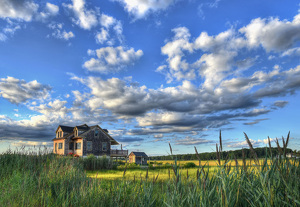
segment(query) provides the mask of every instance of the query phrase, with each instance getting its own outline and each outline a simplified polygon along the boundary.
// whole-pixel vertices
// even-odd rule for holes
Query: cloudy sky
[[[242,132],[246,132],[256,147],[265,146],[267,137],[273,138],[286,136],[290,129],[292,138],[290,144],[291,149],[300,149],[300,130],[299,126],[300,106],[300,5],[298,0],[255,0],[251,1],[227,0],[70,0],[63,1],[53,0],[44,1],[24,0],[0,0],[0,151],[21,146],[44,145],[50,146],[58,125],[98,124],[103,128],[107,128],[110,134],[127,149],[145,151],[148,155],[167,154],[169,141],[172,145],[175,153],[193,153],[195,145],[200,152],[213,151],[218,140],[218,132],[222,129],[225,150],[238,149],[247,146]]]

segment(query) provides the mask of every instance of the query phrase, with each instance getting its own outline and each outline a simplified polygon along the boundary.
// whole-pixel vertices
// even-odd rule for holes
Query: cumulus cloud
[[[134,49],[133,48],[127,49],[121,46],[117,47],[106,47],[96,50],[97,58],[98,59],[92,58],[83,64],[83,67],[90,71],[92,71],[102,73],[111,73],[116,72],[126,67],[127,66],[132,65],[136,61],[143,55],[143,51],[141,50],[134,51]]]
[[[63,5],[74,12],[75,18],[72,19],[74,23],[84,29],[89,30],[93,27],[95,27],[98,23],[97,17],[97,13],[96,11],[91,9],[87,9],[85,4],[86,4],[85,0],[72,0],[72,4],[63,4]]]
[[[163,10],[165,10],[176,2],[178,0],[111,0],[113,1],[117,1],[124,5],[125,10],[136,19],[138,19],[145,18],[149,13],[153,12],[157,12]]]
[[[47,98],[51,89],[49,86],[39,83],[35,80],[29,82],[8,76],[7,78],[1,78],[0,81],[0,94],[1,96],[9,101],[14,104],[18,104],[26,102],[27,100],[36,99],[43,99]]]
[[[248,148],[249,146],[246,140],[244,141],[230,141],[226,143],[227,147],[234,148]],[[268,143],[268,139],[261,139],[253,140],[255,139],[250,139],[251,144],[252,142],[253,147],[257,147],[266,146]],[[270,138],[271,143],[272,142],[276,140],[275,138]]]
[[[122,43],[124,38],[122,32],[123,34],[123,27],[121,21],[118,20],[111,16],[105,14],[101,14],[100,19],[100,24],[102,27],[99,32],[97,32],[95,37],[96,41],[98,44],[102,44],[106,43],[109,45],[113,45],[117,39],[120,43]]]
[[[203,77],[204,81],[203,88],[214,90],[223,81],[233,75],[241,75],[237,72],[248,69],[254,65],[257,58],[244,57],[240,60],[239,53],[242,51],[256,49],[261,46],[267,53],[271,51],[275,53],[283,52],[281,56],[298,55],[298,50],[297,43],[300,39],[300,13],[294,17],[293,21],[281,20],[275,18],[263,19],[258,18],[253,20],[247,25],[236,31],[232,28],[211,37],[207,32],[201,32],[198,37],[192,38],[188,28],[184,27],[173,28],[174,35],[171,39],[167,40],[165,45],[161,47],[161,53],[167,56],[166,63],[158,67],[156,71],[165,75],[168,82],[174,81],[191,80]],[[188,61],[190,56],[198,57],[196,61]]]
[[[251,21],[251,23],[244,27],[238,30],[246,36],[247,44],[251,47],[257,47],[260,45],[268,51],[282,51],[290,48],[295,45],[296,42],[300,40],[300,13],[294,17],[293,21],[284,20],[282,21],[277,18],[273,18],[265,19],[258,18]]]
[[[37,19],[43,21],[47,19],[52,16],[56,16],[59,12],[59,7],[57,5],[49,3],[50,2],[47,2],[45,7],[43,11],[38,14],[37,15]]]
[[[28,22],[32,20],[34,15],[35,15],[39,7],[39,5],[30,0],[3,0],[1,1],[0,14],[0,18],[7,18],[14,19],[20,21],[26,21]]]
[[[71,31],[67,32],[67,31],[63,29],[63,24],[61,23],[50,23],[48,26],[49,28],[53,30],[53,33],[52,31],[51,36],[55,38],[64,40],[68,41],[70,39],[75,37],[74,33]],[[51,35],[46,36],[48,37]]]

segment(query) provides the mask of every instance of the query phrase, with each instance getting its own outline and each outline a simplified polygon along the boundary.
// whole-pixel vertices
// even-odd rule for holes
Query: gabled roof
[[[59,125],[56,131],[56,133],[58,129],[61,128],[63,132],[66,132],[71,133],[73,131],[74,127],[67,126]]]
[[[73,137],[70,138],[73,139],[84,138],[85,135],[91,130],[95,128],[99,128],[101,132],[102,132],[110,139],[111,143],[111,145],[118,145],[119,143],[113,138],[108,134],[108,130],[107,129],[103,129],[98,125],[88,127],[88,125],[84,124],[85,125],[80,125],[75,127],[70,127],[68,128],[72,128],[72,131],[70,133],[74,131],[73,130],[75,128],[77,128],[79,130],[81,129],[85,131],[76,137],[75,136],[74,138],[74,133],[72,133]],[[64,139],[68,137],[68,135],[60,138],[54,138],[57,139]],[[62,125],[58,126],[61,127],[61,126]],[[65,127],[64,125],[63,127]]]
[[[89,125],[83,124],[85,125],[82,125],[74,127],[75,128],[77,128],[79,130],[84,130],[85,131],[90,129],[91,128],[87,126]]]
[[[111,145],[119,145],[119,143],[113,138],[108,134],[108,130],[107,129],[103,129],[98,125],[94,125],[96,126],[91,126],[91,128],[93,128],[97,127],[105,134],[109,137],[111,141]]]
[[[52,141],[57,140],[71,138],[71,140],[74,136],[74,132],[73,131],[71,132],[66,135],[62,137],[52,139]]]
[[[133,153],[135,156],[144,157],[149,157],[143,152],[132,152],[129,154]]]

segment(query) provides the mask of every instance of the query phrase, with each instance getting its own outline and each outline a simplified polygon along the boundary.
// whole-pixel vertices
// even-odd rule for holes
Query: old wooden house
[[[127,157],[128,153],[128,150],[116,150],[111,149],[111,145],[118,145],[119,143],[113,138],[109,135],[108,130],[102,128],[98,125],[93,126],[89,126],[85,124],[73,127],[60,125],[59,125],[56,131],[56,136],[53,140],[53,153],[63,155],[68,155],[69,153],[73,153],[81,156],[85,156],[89,154],[92,154],[96,156],[102,156],[104,155],[112,157]]]
[[[148,156],[143,152],[131,152],[128,157],[129,157],[129,163],[134,163],[142,165],[146,165],[148,160]]]

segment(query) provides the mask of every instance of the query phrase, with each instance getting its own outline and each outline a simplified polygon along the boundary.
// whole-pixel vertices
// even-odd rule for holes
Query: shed
[[[148,160],[148,156],[143,152],[131,152],[128,157],[129,157],[129,163],[134,163],[142,165],[146,165]]]

